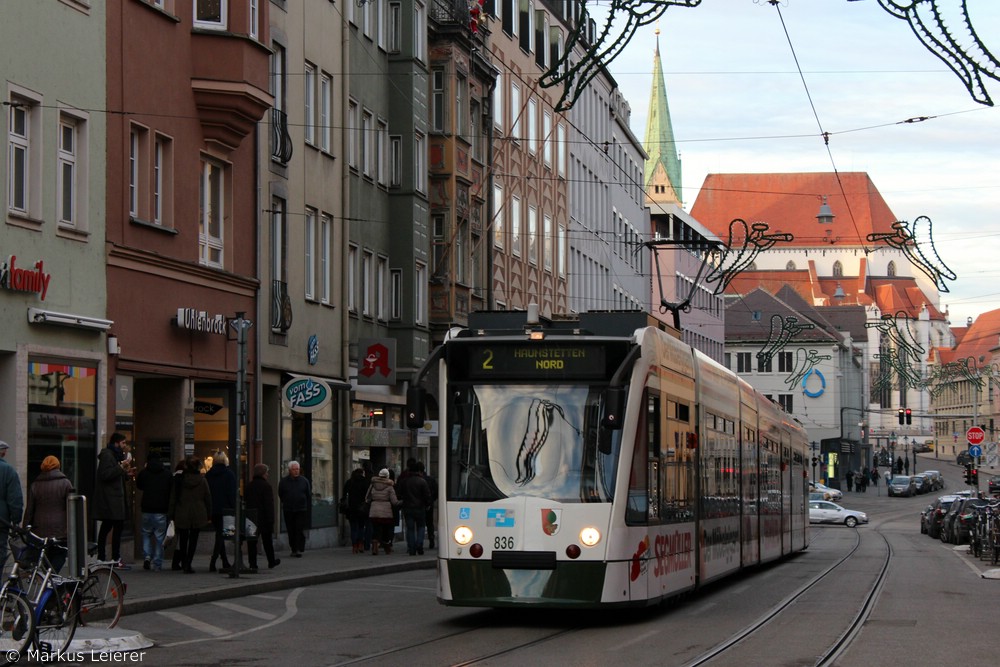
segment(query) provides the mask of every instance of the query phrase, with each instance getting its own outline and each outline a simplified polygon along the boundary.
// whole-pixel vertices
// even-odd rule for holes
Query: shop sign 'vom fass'
[[[311,413],[321,410],[329,404],[332,398],[332,391],[328,384],[321,378],[307,376],[295,378],[286,383],[282,390],[282,400],[285,405],[294,412],[305,413]]]

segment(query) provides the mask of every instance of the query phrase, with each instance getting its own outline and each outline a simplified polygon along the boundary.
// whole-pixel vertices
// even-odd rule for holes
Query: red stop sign
[[[968,429],[966,436],[967,436],[967,441],[972,445],[980,445],[985,439],[985,431],[980,427],[975,426]]]

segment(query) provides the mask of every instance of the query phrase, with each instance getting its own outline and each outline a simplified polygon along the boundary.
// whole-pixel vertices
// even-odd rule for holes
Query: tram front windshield
[[[448,500],[488,501],[521,496],[541,497],[561,502],[608,502],[612,501],[619,453],[620,431],[610,431],[600,427],[602,409],[600,388],[578,384],[550,385],[491,384],[454,387],[449,408],[447,467]]]

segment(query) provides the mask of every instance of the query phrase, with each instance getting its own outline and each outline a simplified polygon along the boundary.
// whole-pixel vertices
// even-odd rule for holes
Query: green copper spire
[[[656,28],[656,48],[654,57],[653,80],[644,143],[644,147],[649,157],[645,163],[644,180],[648,200],[659,202],[675,202],[682,204],[681,162],[677,155],[666,92],[659,49],[659,29]]]

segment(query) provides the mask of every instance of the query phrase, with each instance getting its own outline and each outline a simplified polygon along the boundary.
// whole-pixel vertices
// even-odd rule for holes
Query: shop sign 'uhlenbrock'
[[[220,313],[210,317],[206,311],[198,311],[192,308],[178,308],[175,323],[177,327],[190,330],[222,335],[226,335],[227,331],[227,318]]]

